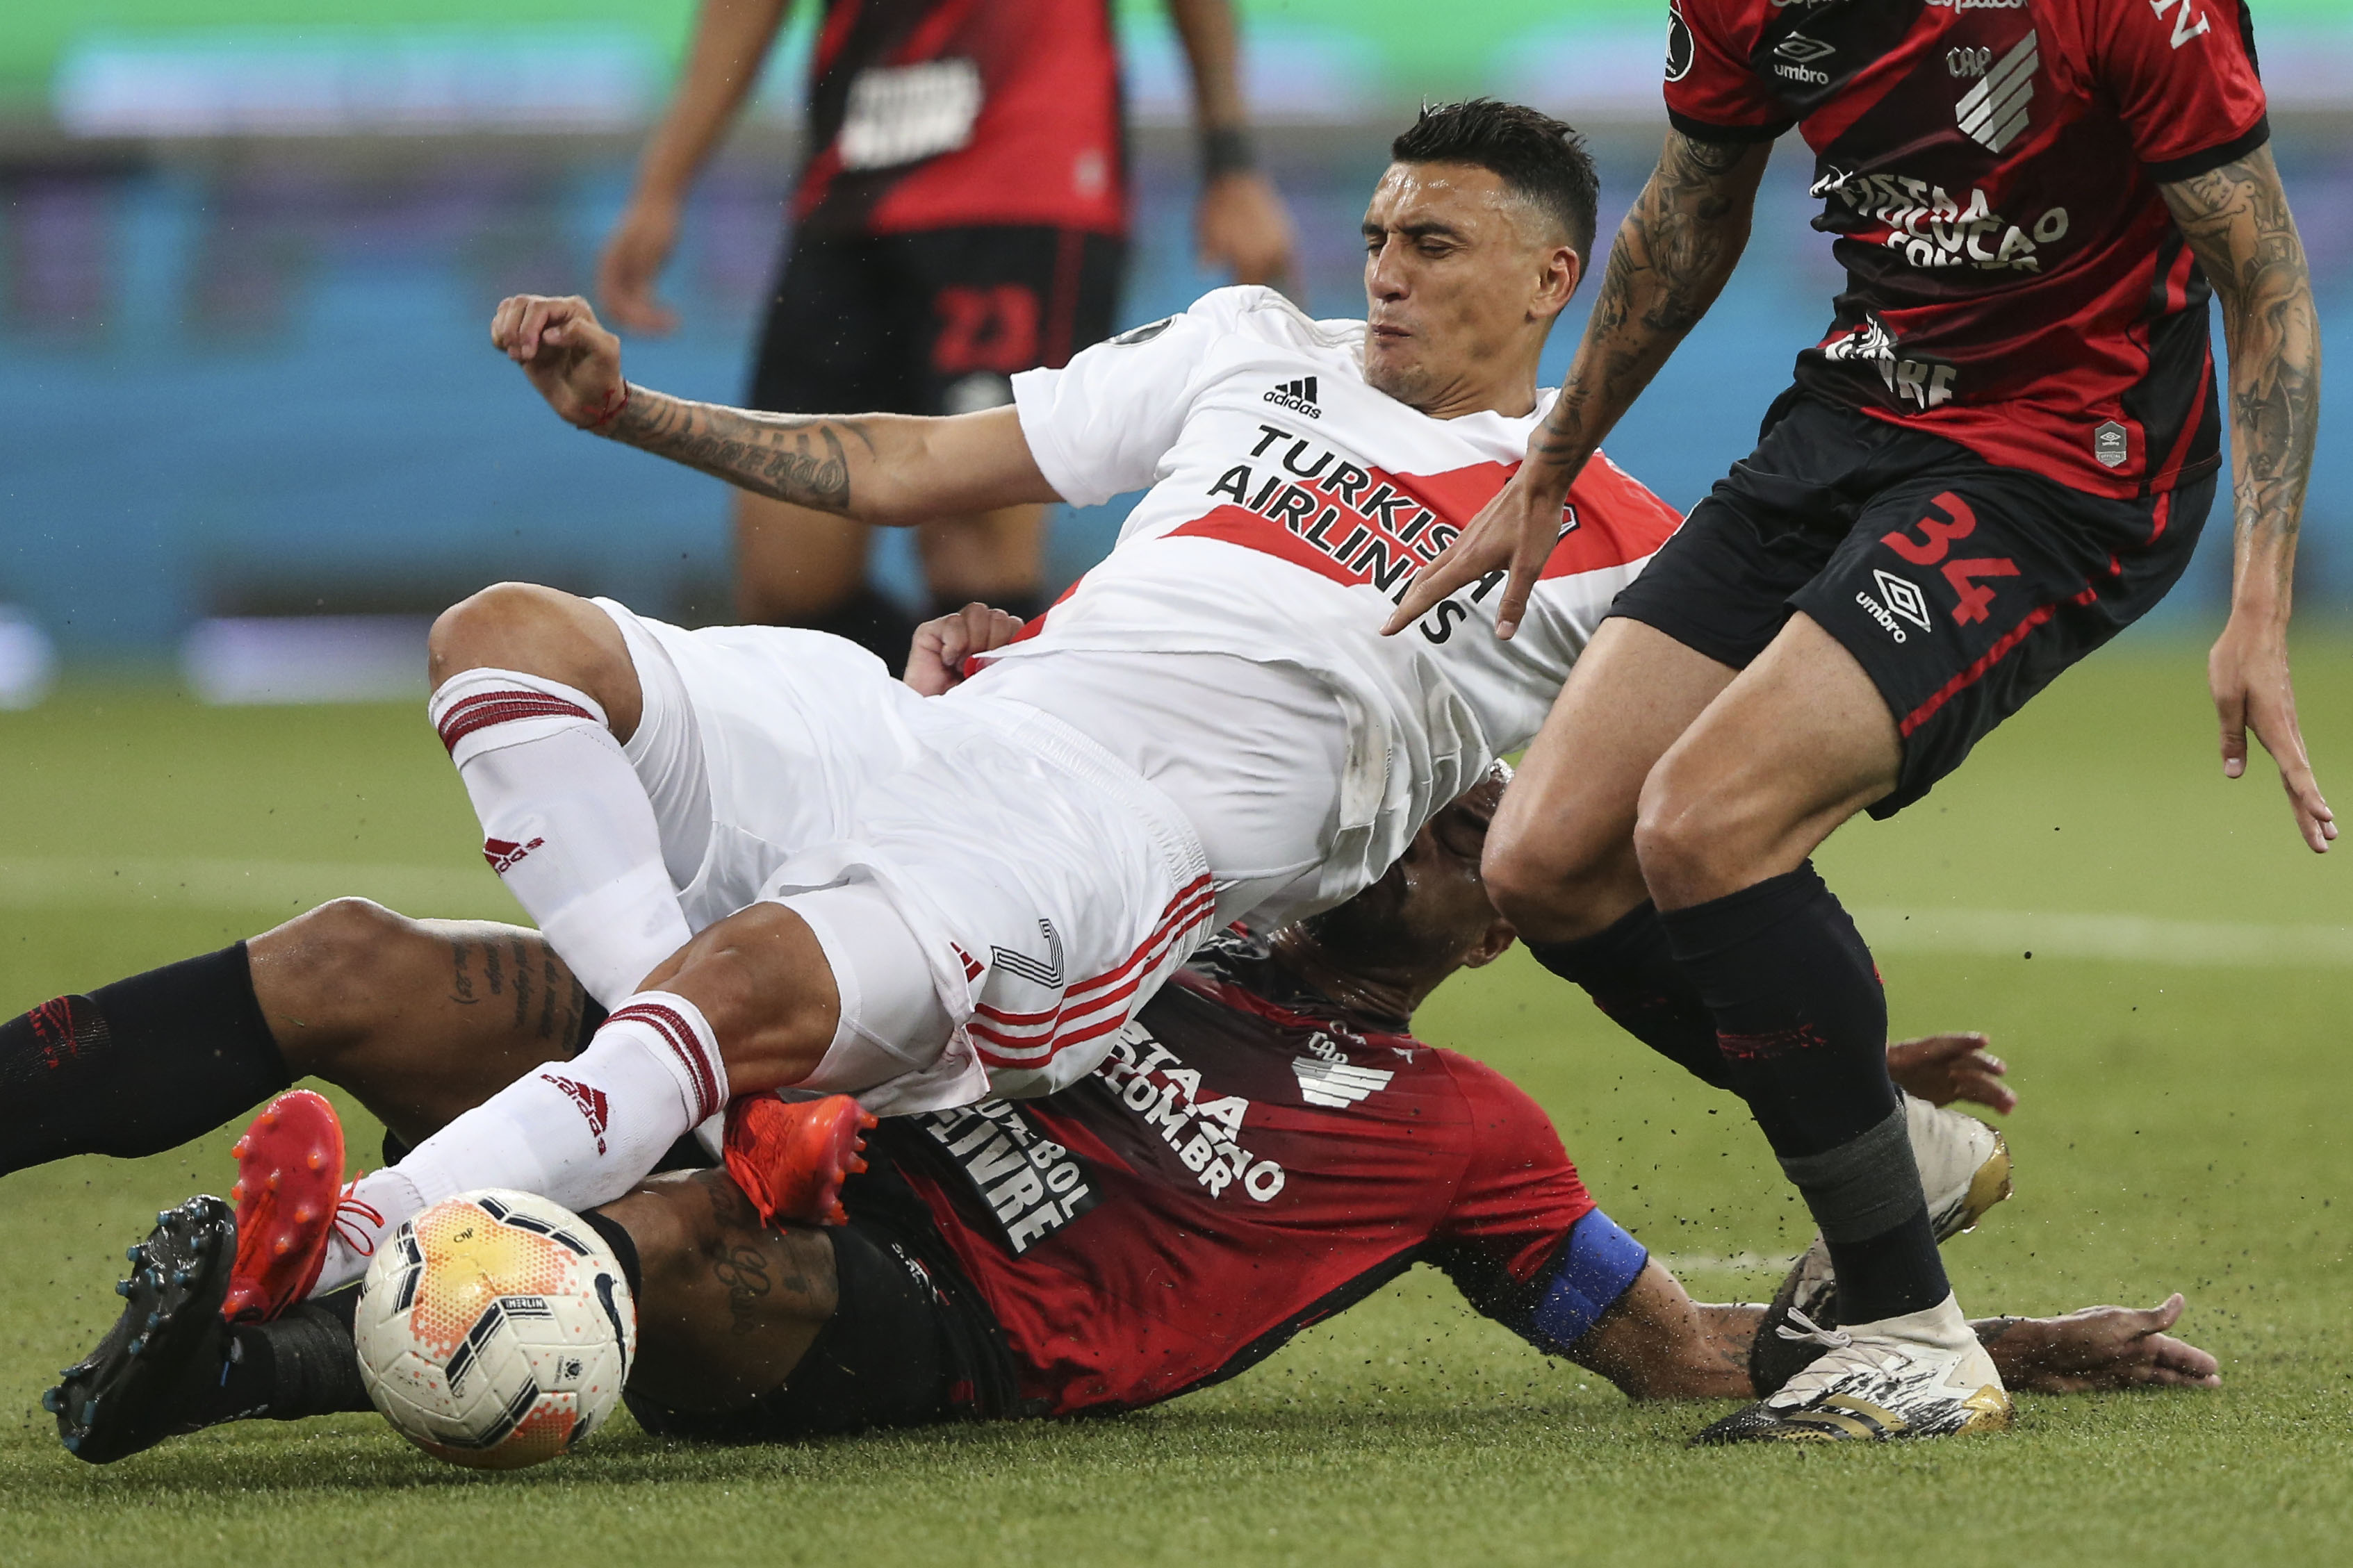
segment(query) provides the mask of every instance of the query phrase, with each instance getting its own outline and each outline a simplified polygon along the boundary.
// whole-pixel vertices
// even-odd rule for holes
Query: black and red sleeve
[[[1775,140],[1796,122],[1748,63],[1749,43],[1758,28],[1742,25],[1748,10],[1761,8],[1766,0],[1669,0],[1664,93],[1670,121],[1683,135],[1701,142],[1756,142]]]
[[[2251,15],[2243,0],[2098,0],[2090,42],[2094,72],[2122,120],[2150,177],[2161,183],[2190,178],[2246,156],[2269,140],[2265,97],[2258,74]]]

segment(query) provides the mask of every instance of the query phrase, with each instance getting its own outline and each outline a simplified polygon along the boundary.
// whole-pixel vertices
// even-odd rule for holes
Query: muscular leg
[[[1489,891],[1540,963],[1587,990],[1599,1007],[1628,1031],[1714,1086],[1728,1087],[1711,1014],[1669,950],[1635,855],[1633,836],[1642,786],[1654,763],[1733,678],[1733,670],[1639,621],[1606,620],[1587,648],[1504,797],[1488,837],[1483,871]]]
[[[1806,857],[1839,824],[1895,786],[1901,758],[1899,738],[1883,700],[1850,654],[1809,617],[1798,615],[1666,752],[1644,785],[1635,836],[1637,854],[1675,957],[1712,1010],[1727,1070],[1825,1234],[1851,1323],[1867,1323],[1927,1310],[1949,1296],[1885,1057],[1885,1007],[1873,960],[1844,910],[1814,873]]]
[[[590,1003],[568,970],[534,931],[485,921],[414,921],[366,900],[348,898],[319,907],[237,947],[99,987],[91,995],[59,998],[0,1027],[0,1172],[79,1153],[153,1154],[203,1135],[302,1077],[315,1076],[352,1091],[403,1139],[418,1140],[543,1062],[572,1054]]]
[[[566,967],[537,932],[489,921],[413,921],[363,899],[331,901],[248,942],[255,995],[290,1077],[316,1077],[349,1091],[405,1142],[417,1142],[538,1067],[573,1055],[592,1004]]]
[[[652,965],[684,943],[690,931],[675,891],[702,858],[693,824],[658,822],[648,789],[624,749],[642,721],[645,697],[627,641],[611,617],[590,602],[544,588],[510,583],[484,590],[445,613],[432,629],[429,662],[436,690],[429,711],[475,805],[485,835],[484,851],[509,888],[593,995],[608,1007],[628,994]]]

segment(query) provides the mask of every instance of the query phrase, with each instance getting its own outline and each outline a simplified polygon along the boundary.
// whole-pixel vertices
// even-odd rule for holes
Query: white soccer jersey
[[[1060,370],[1033,370],[1012,378],[1021,427],[1043,475],[1064,500],[1082,506],[1148,486],[1110,555],[996,661],[1075,651],[1219,653],[1309,671],[1337,696],[1351,728],[1338,825],[1318,903],[1352,896],[1400,856],[1423,820],[1534,734],[1609,603],[1681,521],[1666,504],[1598,454],[1571,491],[1558,543],[1514,640],[1493,636],[1500,572],[1439,604],[1411,629],[1385,639],[1378,630],[1409,582],[1509,479],[1553,394],[1519,419],[1484,412],[1450,420],[1430,417],[1370,387],[1363,376],[1361,321],[1314,321],[1271,289],[1246,286],[1210,292],[1185,313],[1087,349]],[[1215,710],[1202,713],[1204,743],[1215,743]]]

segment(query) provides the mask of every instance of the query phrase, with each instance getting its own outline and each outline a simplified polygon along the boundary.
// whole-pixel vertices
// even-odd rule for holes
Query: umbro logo
[[[1774,49],[1775,56],[1803,65],[1812,63],[1837,52],[1835,46],[1793,32]]]
[[[2028,127],[2030,106],[2033,95],[2032,79],[2039,64],[2038,34],[2031,29],[2018,44],[1985,70],[1983,76],[1956,104],[1956,118],[1961,131],[1990,151],[2000,154]]]
[[[1317,376],[1311,375],[1303,378],[1280,384],[1263,395],[1263,401],[1320,419],[1320,409],[1317,405]]]
[[[1909,580],[1896,576],[1883,570],[1874,569],[1873,575],[1883,600],[1889,609],[1925,630],[1933,629],[1923,591]]]
[[[544,837],[534,837],[526,844],[494,838],[486,838],[483,847],[484,858],[494,871],[502,876],[532,851],[544,845]]]
[[[1392,1070],[1361,1066],[1353,1062],[1325,1036],[1320,1032],[1311,1036],[1307,1043],[1308,1053],[1295,1058],[1293,1066],[1305,1103],[1341,1110],[1360,1103],[1388,1085],[1395,1076]]]

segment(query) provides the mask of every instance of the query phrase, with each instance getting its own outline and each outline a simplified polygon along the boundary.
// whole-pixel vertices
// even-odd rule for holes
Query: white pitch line
[[[2022,956],[2141,962],[2200,967],[2353,967],[2353,926],[2194,921],[2118,914],[1952,909],[1916,910],[1862,907],[1853,911],[1859,929],[1875,952],[1883,954]]]
[[[518,913],[487,868],[434,867],[398,864],[217,859],[130,860],[11,858],[0,861],[0,908],[26,910],[50,909],[223,909],[292,912],[342,896],[365,896],[412,914]]]

